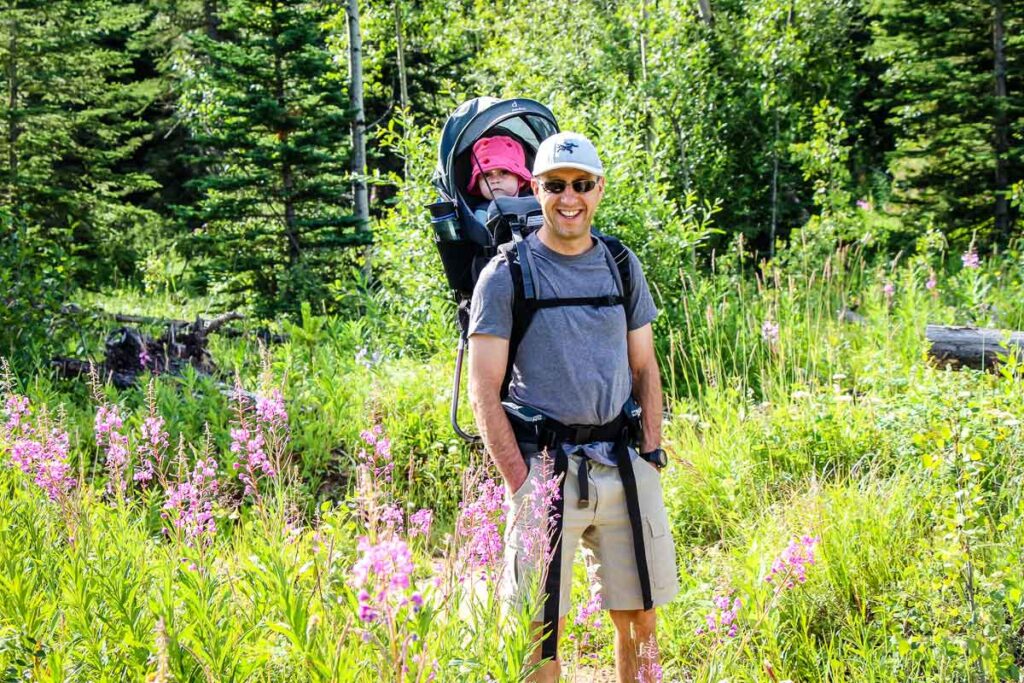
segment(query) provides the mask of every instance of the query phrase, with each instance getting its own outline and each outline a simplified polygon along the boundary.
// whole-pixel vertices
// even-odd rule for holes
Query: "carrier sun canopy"
[[[536,150],[541,141],[558,132],[557,124],[553,115],[547,107],[531,99],[520,98],[503,100],[490,97],[480,97],[466,102],[459,106],[447,120],[442,131],[438,154],[438,165],[432,182],[443,198],[456,204],[461,214],[466,209],[464,194],[470,175],[470,150],[476,141],[487,134],[499,134],[510,135],[523,143],[526,156],[527,168],[531,168]]]

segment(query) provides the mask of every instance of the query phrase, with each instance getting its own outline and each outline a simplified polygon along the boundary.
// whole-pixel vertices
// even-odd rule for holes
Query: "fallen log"
[[[162,335],[156,339],[134,327],[123,326],[109,333],[105,341],[105,359],[99,363],[73,358],[53,358],[51,364],[60,378],[76,378],[88,373],[91,367],[95,367],[97,373],[103,381],[109,380],[119,388],[131,387],[142,372],[179,374],[187,364],[202,374],[215,375],[217,368],[208,349],[208,336],[216,332],[229,322],[244,318],[238,312],[228,312],[207,321],[200,317],[190,323],[168,320]]]
[[[1004,357],[1012,351],[1024,358],[1024,332],[962,326],[926,325],[926,338],[930,345],[929,350],[930,355],[939,362],[957,367],[964,366],[979,369],[989,369],[998,364],[1000,357]]]

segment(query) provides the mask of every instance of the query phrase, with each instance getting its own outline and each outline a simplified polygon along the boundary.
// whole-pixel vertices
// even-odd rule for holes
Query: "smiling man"
[[[581,134],[561,133],[544,140],[536,153],[532,186],[543,213],[543,227],[524,238],[525,248],[508,251],[492,260],[482,272],[472,298],[470,328],[470,398],[484,442],[509,490],[506,591],[514,601],[528,591],[532,569],[544,545],[535,542],[537,522],[528,512],[529,502],[543,482],[539,458],[546,451],[560,480],[560,498],[549,512],[557,530],[549,547],[551,563],[542,579],[543,613],[538,622],[550,633],[534,656],[550,659],[532,678],[536,681],[557,681],[560,674],[557,645],[569,607],[573,558],[580,542],[592,555],[602,608],[609,610],[616,633],[616,664],[619,681],[637,681],[639,667],[656,664],[655,608],[670,601],[678,591],[674,547],[663,502],[659,472],[666,462],[660,443],[662,395],[650,324],[657,312],[637,257],[616,240],[592,233],[591,226],[605,189],[605,172],[595,147]],[[524,279],[534,291],[528,322],[522,325]]]

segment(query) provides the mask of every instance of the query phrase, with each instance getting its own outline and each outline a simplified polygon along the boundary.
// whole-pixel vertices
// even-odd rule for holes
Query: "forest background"
[[[995,373],[949,372],[926,360],[927,322],[1024,329],[1024,267],[1019,230],[1024,188],[1024,6],[999,0],[636,0],[632,2],[301,2],[293,0],[4,0],[0,26],[0,355],[9,360],[0,471],[0,671],[48,680],[354,680],[369,666],[387,680],[515,680],[529,639],[478,602],[468,616],[443,607],[466,599],[464,585],[438,580],[431,609],[411,609],[409,594],[362,597],[374,551],[407,559],[415,582],[464,572],[479,528],[501,518],[481,455],[455,438],[446,422],[456,327],[426,212],[440,126],[457,104],[474,96],[531,97],[549,106],[563,128],[594,139],[609,167],[609,189],[597,222],[639,253],[661,312],[655,326],[669,409],[664,432],[674,461],[664,480],[680,555],[683,596],[663,613],[663,655],[667,680],[1018,680],[1024,659],[1024,585],[1017,569],[1024,546],[1024,395],[1013,356]],[[210,339],[219,375],[163,375],[127,391],[57,379],[49,359],[64,355],[101,360],[111,312],[182,320],[229,310],[245,313],[239,337]],[[574,621],[573,671],[606,665],[611,655],[607,627]],[[238,434],[262,431],[276,468]],[[272,396],[288,401],[285,426],[266,410]],[[221,390],[237,379],[261,404]],[[404,474],[359,483],[366,469]]]

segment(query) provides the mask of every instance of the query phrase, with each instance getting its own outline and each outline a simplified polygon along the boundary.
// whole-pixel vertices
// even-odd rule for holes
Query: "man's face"
[[[564,168],[550,171],[532,181],[533,190],[541,206],[545,223],[556,237],[562,240],[572,241],[589,234],[594,214],[603,196],[604,178],[598,178],[586,172],[574,169]],[[579,193],[572,185],[575,181],[596,180],[596,185],[587,192]],[[545,184],[564,184],[564,190],[558,194],[545,189]]]

